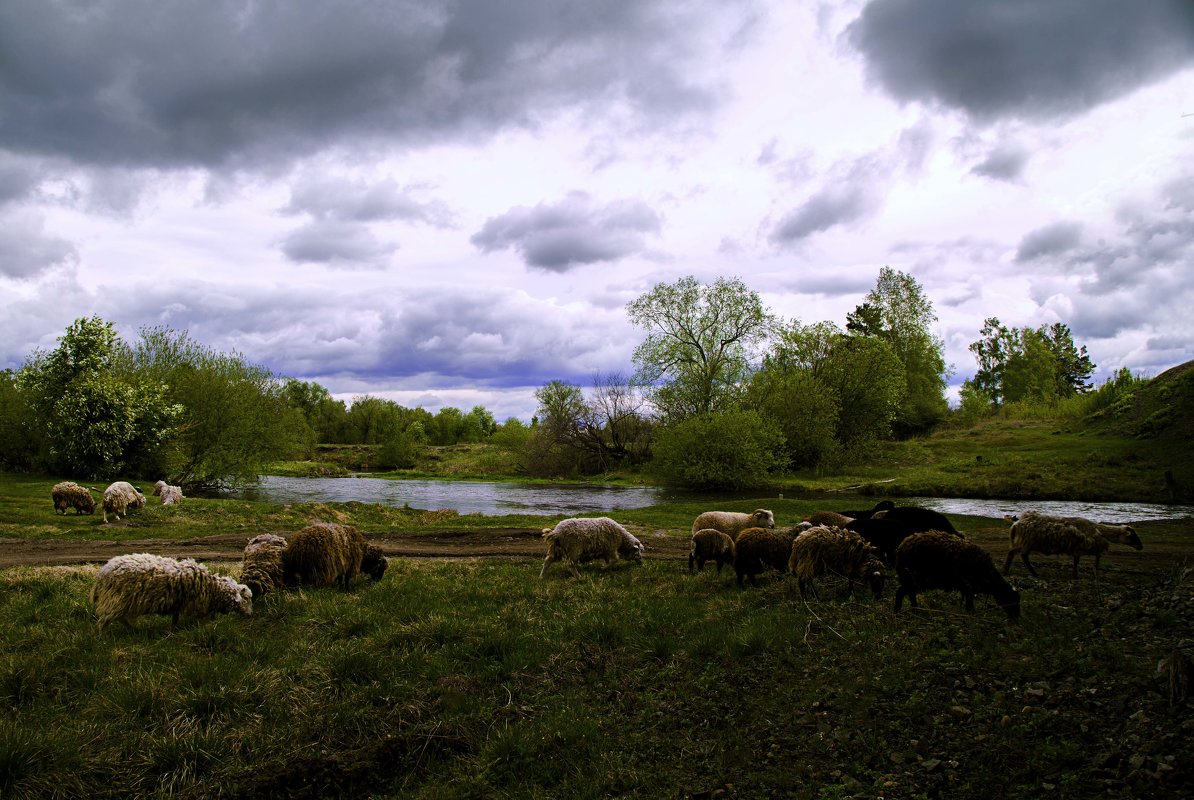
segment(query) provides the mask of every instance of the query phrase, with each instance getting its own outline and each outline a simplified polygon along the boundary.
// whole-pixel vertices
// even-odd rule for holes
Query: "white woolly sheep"
[[[964,597],[966,611],[973,612],[975,595],[980,594],[991,595],[999,606],[1013,619],[1020,617],[1020,595],[999,573],[990,554],[977,544],[949,532],[929,531],[912,534],[900,544],[896,552],[896,569],[899,585],[895,598],[894,611],[899,613],[904,596],[908,597],[913,607],[917,607],[917,593],[930,590],[960,591]]]
[[[739,512],[709,511],[701,513],[694,521],[691,528],[693,534],[704,529],[712,529],[719,530],[736,540],[741,532],[749,528],[763,528],[770,529],[775,527],[774,515],[770,510],[758,509],[749,514]]]
[[[594,518],[571,518],[562,520],[552,528],[543,528],[543,537],[548,541],[548,549],[539,578],[544,577],[548,568],[553,562],[562,560],[575,577],[579,577],[578,563],[599,559],[603,560],[608,568],[612,562],[622,558],[641,564],[643,547],[642,543],[617,522],[607,517]]]
[[[89,489],[70,481],[65,481],[54,485],[51,490],[56,513],[60,512],[65,516],[67,508],[74,508],[76,516],[80,513],[92,514],[96,506],[95,499]]]
[[[738,586],[743,587],[743,577],[749,577],[752,586],[757,586],[756,576],[768,568],[776,570],[782,575],[787,572],[793,541],[806,529],[799,526],[788,531],[779,531],[762,528],[749,528],[741,532],[735,542],[735,556],[734,563]]]
[[[354,527],[332,523],[315,523],[300,531],[291,538],[283,551],[283,581],[288,586],[300,585],[316,587],[339,584],[346,592],[352,579],[363,571],[374,580],[380,580],[389,564],[378,548],[368,545],[362,533]]]
[[[256,599],[268,592],[280,589],[284,584],[283,552],[287,544],[286,539],[278,535],[269,533],[256,536],[249,541],[244,550],[240,581],[250,588],[253,598]]]
[[[811,527],[799,535],[792,544],[788,569],[796,576],[799,596],[804,600],[806,589],[812,589],[813,578],[824,575],[836,575],[847,578],[849,591],[852,596],[855,581],[866,582],[876,600],[881,596],[884,580],[884,566],[876,549],[856,532],[833,526],[822,526]]]
[[[1009,574],[1014,557],[1018,553],[1031,575],[1036,576],[1037,572],[1029,560],[1030,551],[1048,555],[1072,555],[1072,575],[1077,577],[1079,559],[1083,555],[1091,555],[1094,559],[1094,577],[1097,578],[1100,558],[1107,551],[1110,542],[1119,542],[1140,551],[1144,546],[1132,526],[1094,522],[1080,517],[1054,517],[1030,511],[1021,515],[1010,527],[1010,545],[1003,571],[1004,575]]]
[[[209,572],[207,568],[191,559],[180,560],[145,553],[114,556],[101,569],[91,590],[90,598],[95,607],[99,630],[115,619],[131,627],[130,620],[145,614],[171,615],[176,626],[180,615],[201,618],[214,613],[236,611],[246,616],[252,614],[252,597],[249,588],[228,577]]]
[[[153,495],[161,497],[161,501],[163,505],[181,504],[184,496],[180,486],[172,485],[167,484],[164,480],[159,480],[154,485]]]
[[[717,570],[719,574],[724,564],[733,564],[735,553],[735,546],[734,541],[729,535],[714,529],[703,529],[692,535],[689,559],[689,572],[693,574],[695,565],[695,571],[702,571],[706,561],[715,560],[717,564]]]
[[[129,483],[118,480],[104,490],[102,504],[103,504],[102,523],[108,523],[108,513],[112,513],[117,520],[131,508],[144,508],[146,500],[143,494]]]

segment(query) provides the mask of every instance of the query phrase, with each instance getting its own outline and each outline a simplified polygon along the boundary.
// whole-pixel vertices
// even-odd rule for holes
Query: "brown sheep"
[[[717,564],[717,570],[719,574],[724,564],[733,564],[735,553],[735,542],[729,535],[714,529],[703,529],[693,534],[691,541],[691,548],[689,556],[689,570],[690,574],[694,572],[694,563],[696,571],[701,571],[706,561],[715,560]]]
[[[66,481],[53,485],[52,490],[52,497],[55,508],[55,513],[61,512],[65,517],[66,508],[74,508],[76,516],[80,513],[92,514],[96,506],[96,502],[90,490],[70,481]]]
[[[788,531],[777,531],[761,528],[748,528],[740,533],[735,543],[735,557],[734,562],[738,586],[742,588],[744,577],[749,577],[751,584],[757,586],[756,576],[768,568],[775,569],[782,574],[787,573],[793,541],[804,528],[798,528]]]
[[[823,575],[837,575],[847,578],[851,596],[855,580],[867,583],[876,599],[881,596],[884,580],[884,566],[876,549],[856,532],[836,527],[816,526],[805,531],[797,537],[791,548],[789,569],[798,579],[797,585],[799,596],[804,599],[806,590],[812,587],[813,578]]]
[[[379,580],[385,572],[388,563],[377,548],[368,545],[362,533],[354,527],[331,523],[316,523],[296,533],[282,551],[284,585],[323,586],[339,584],[346,592],[352,579],[363,571],[375,580]]]
[[[1080,555],[1091,555],[1094,559],[1094,575],[1097,579],[1100,558],[1107,551],[1110,542],[1119,542],[1141,551],[1143,544],[1131,526],[1095,522],[1077,517],[1055,517],[1028,511],[1012,524],[1010,531],[1010,545],[1003,571],[1004,576],[1009,574],[1014,557],[1018,553],[1031,574],[1036,577],[1037,572],[1029,560],[1030,551],[1050,555],[1060,554],[1072,556],[1072,574],[1076,579]]]

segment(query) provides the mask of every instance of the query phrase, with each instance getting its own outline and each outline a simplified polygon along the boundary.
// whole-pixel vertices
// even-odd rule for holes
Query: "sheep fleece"
[[[287,585],[301,584],[305,586],[317,587],[339,583],[346,588],[351,580],[361,572],[368,545],[362,533],[354,527],[331,523],[316,523],[295,534],[289,541],[283,553],[284,580]]]
[[[107,523],[107,516],[110,512],[118,519],[127,513],[128,508],[145,508],[145,497],[130,484],[122,481],[111,483],[103,493],[103,509],[102,522]]]
[[[254,598],[282,587],[284,581],[283,552],[287,544],[283,537],[269,533],[258,535],[249,541],[244,550],[241,575],[241,582],[250,588]]]
[[[774,514],[770,510],[758,509],[749,514],[738,512],[716,511],[709,511],[701,513],[694,521],[691,528],[693,534],[704,529],[711,529],[720,530],[736,540],[741,532],[749,528],[775,528]]]
[[[52,489],[52,497],[56,512],[60,511],[64,516],[67,508],[74,508],[76,514],[83,513],[91,514],[94,510],[96,505],[94,497],[88,489],[70,481],[57,483]]]
[[[574,574],[579,574],[575,564],[597,559],[601,559],[609,563],[622,557],[641,563],[643,547],[639,540],[613,519],[606,517],[594,518],[571,518],[560,521],[553,529],[544,529],[543,536],[548,541],[548,551],[539,577],[544,576],[551,563],[562,559]]]
[[[882,587],[883,565],[875,548],[856,532],[837,527],[815,526],[798,535],[791,548],[789,570],[798,578],[798,587],[801,597],[814,578],[824,575],[836,575],[846,577],[852,585],[854,581],[871,584],[877,596]]]
[[[128,621],[141,615],[152,614],[172,615],[175,621],[182,615],[199,618],[218,612],[238,611],[249,616],[252,610],[250,589],[229,578],[209,572],[205,566],[190,559],[181,560],[143,553],[115,556],[100,569],[89,598],[94,605],[100,628],[114,620]]]

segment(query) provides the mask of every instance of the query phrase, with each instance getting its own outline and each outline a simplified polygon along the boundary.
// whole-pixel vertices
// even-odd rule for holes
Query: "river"
[[[656,487],[625,487],[582,485],[554,485],[461,481],[393,480],[361,476],[341,478],[302,478],[262,476],[259,482],[231,495],[239,498],[285,504],[304,502],[360,502],[428,509],[453,509],[462,514],[504,515],[519,514],[554,516],[607,514],[658,504],[707,497],[710,503],[732,503],[735,498],[722,495],[707,495]],[[1077,501],[1007,500],[986,500],[951,498],[908,497],[895,499],[899,505],[920,505],[948,514],[996,517],[1032,510],[1054,515],[1079,516],[1111,523],[1194,517],[1194,506],[1135,503],[1110,503]],[[825,500],[826,510],[859,504],[857,497],[836,502]]]

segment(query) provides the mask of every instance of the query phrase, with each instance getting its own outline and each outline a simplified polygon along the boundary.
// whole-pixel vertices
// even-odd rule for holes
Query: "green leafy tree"
[[[945,392],[949,372],[944,360],[944,342],[933,334],[931,327],[937,320],[933,307],[916,280],[911,275],[883,266],[875,287],[847,318],[847,331],[859,336],[878,338],[890,344],[904,368],[907,389],[901,407],[893,424],[895,431],[904,435],[929,429],[949,412]]]
[[[127,346],[119,339],[112,324],[96,316],[75,320],[59,340],[59,346],[50,353],[37,352],[26,361],[18,377],[18,387],[25,397],[42,434],[41,466],[52,472],[87,478],[109,478],[125,471],[135,471],[161,460],[161,449],[172,434],[183,408],[167,399],[166,387],[152,375],[143,374],[131,365]]]
[[[765,367],[752,376],[744,406],[756,411],[766,420],[771,421],[784,437],[788,468],[795,469],[815,467],[833,461],[841,449],[836,437],[840,405],[835,391],[819,383],[810,371],[798,369],[786,370]]]
[[[734,402],[747,377],[756,350],[767,338],[773,320],[758,296],[738,278],[720,278],[711,285],[702,285],[691,275],[672,283],[660,283],[626,307],[631,322],[647,331],[646,339],[635,349],[633,358],[637,366],[635,381],[650,388],[650,398],[664,419],[671,422],[725,408]]]
[[[1046,402],[1088,391],[1090,387],[1089,380],[1095,369],[1084,346],[1077,347],[1068,326],[1060,323],[1034,328],[1009,328],[1001,323],[997,317],[985,320],[979,339],[968,347],[979,362],[976,375],[967,382],[999,404],[1010,402]]]
[[[27,398],[18,386],[17,373],[10,369],[0,370],[0,469],[7,471],[28,471],[34,468],[42,438],[41,427],[37,422]]]
[[[684,486],[703,490],[756,488],[765,484],[772,473],[783,466],[784,437],[777,427],[755,411],[734,410],[726,412],[696,415],[666,426],[658,432],[655,444],[653,465],[665,480]]]
[[[142,330],[140,341],[128,358],[137,374],[153,378],[154,384],[163,387],[169,401],[182,409],[177,429],[168,441],[158,467],[167,480],[195,492],[254,480],[267,462],[299,456],[312,442],[312,433],[301,411],[289,404],[285,384],[263,367],[247,362],[242,355],[220,353],[190,338],[188,334],[163,327]]]

